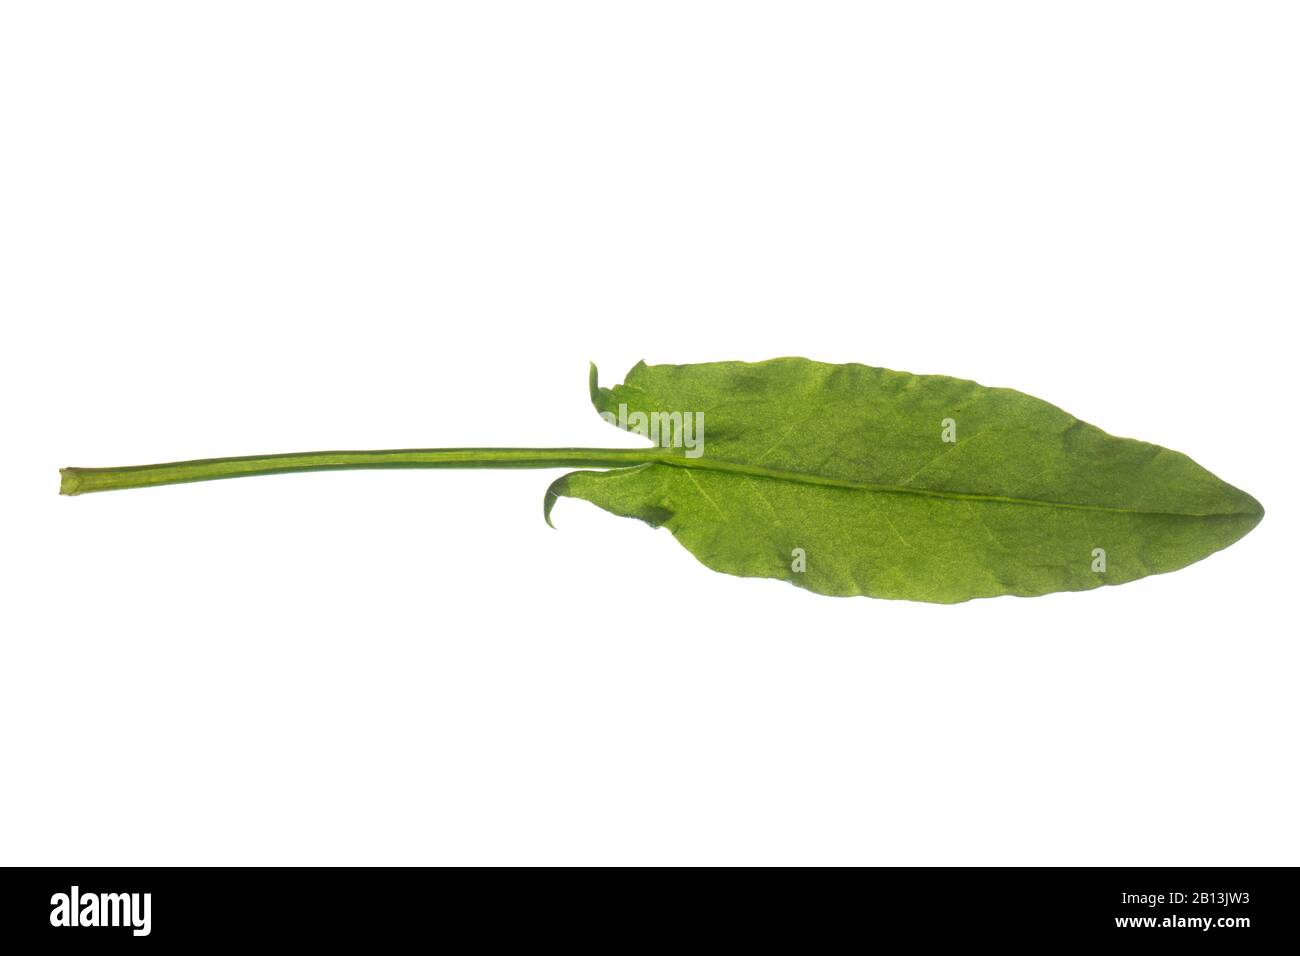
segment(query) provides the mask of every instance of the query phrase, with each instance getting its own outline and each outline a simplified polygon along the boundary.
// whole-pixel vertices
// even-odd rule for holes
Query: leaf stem
[[[1262,506],[1247,495],[1248,506],[1234,506],[1231,511],[1150,511],[1079,502],[1070,502],[861,481],[807,472],[796,472],[713,458],[683,456],[677,448],[654,447],[631,449],[565,448],[538,449],[516,448],[465,448],[311,452],[199,460],[108,468],[61,468],[60,494],[67,495],[237,477],[308,471],[398,468],[561,468],[626,467],[649,463],[825,487],[888,494],[1126,514],[1158,514],[1175,517],[1263,516]]]
[[[544,468],[629,466],[662,460],[673,455],[673,448],[610,449],[576,448],[527,449],[522,448],[452,448],[444,449],[405,449],[362,451],[328,451],[194,460],[147,465],[101,468],[61,468],[60,494],[68,495],[238,477],[310,471],[393,468]]]

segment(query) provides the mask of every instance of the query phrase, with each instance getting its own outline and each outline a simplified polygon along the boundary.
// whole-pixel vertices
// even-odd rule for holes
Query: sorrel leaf
[[[544,500],[547,521],[559,496],[585,499],[608,511],[664,527],[709,568],[735,575],[777,578],[819,593],[954,603],[977,597],[1083,590],[1181,568],[1237,541],[1260,521],[1264,510],[1253,497],[1223,482],[1179,452],[1108,434],[1035,397],[954,378],[787,358],[758,363],[636,366],[622,385],[602,389],[591,367],[592,402],[608,422],[650,436],[655,446],[642,449],[417,449],[319,452],[213,459],[129,467],[62,469],[61,493],[70,494],[283,472],[362,468],[496,468],[599,467],[608,470],[571,472],[553,483]]]
[[[827,365],[793,357],[764,362],[634,367],[623,384],[607,390],[592,383],[592,401],[607,419],[659,412],[702,412],[706,428],[703,456],[598,473],[575,472],[555,481],[547,497],[547,514],[558,496],[584,499],[612,512],[668,528],[681,544],[713,570],[736,575],[778,578],[826,595],[861,595],[948,603],[1004,594],[1029,596],[1115,584],[1183,567],[1233,543],[1258,524],[1264,511],[1254,498],[1220,480],[1184,455],[1139,441],[1113,437],[1045,402],[1015,391],[937,375],[920,376],[860,365]]]

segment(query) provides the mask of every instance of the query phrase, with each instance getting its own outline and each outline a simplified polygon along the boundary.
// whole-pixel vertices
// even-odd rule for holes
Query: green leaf
[[[738,362],[634,367],[622,385],[601,389],[592,368],[591,393],[598,412],[629,429],[639,413],[703,413],[703,454],[692,459],[680,448],[658,461],[601,472],[575,471],[554,482],[545,499],[547,518],[558,496],[584,499],[610,512],[666,528],[707,567],[730,574],[780,579],[815,592],[949,603],[999,595],[1035,595],[1118,584],[1184,567],[1236,542],[1263,518],[1260,503],[1175,451],[1106,433],[1037,398],[946,376],[916,375],[860,365],[829,365],[796,357],[751,364]],[[665,427],[656,444],[668,449],[684,435]]]
[[[1183,567],[1237,541],[1264,515],[1259,503],[1176,452],[1133,440],[1115,438],[1032,396],[942,376],[919,376],[859,365],[830,365],[790,357],[756,364],[734,363],[634,368],[620,387],[600,388],[593,365],[589,384],[594,405],[608,421],[651,437],[654,447],[636,449],[495,447],[324,451],[218,458],[118,467],[61,469],[60,493],[71,495],[250,476],[349,469],[601,467],[611,471],[570,473],[552,484],[544,502],[547,521],[557,497],[583,498],[609,511],[666,527],[707,566],[730,574],[778,578],[823,594],[872,596],[949,603],[1001,594],[1033,595],[1119,583]]]

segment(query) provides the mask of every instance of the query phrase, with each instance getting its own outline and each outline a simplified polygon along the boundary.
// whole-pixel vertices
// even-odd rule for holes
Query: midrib
[[[809,472],[797,472],[702,457],[666,456],[654,458],[652,462],[681,468],[701,470],[803,484],[871,492],[989,503],[1021,505],[1106,513],[1197,518],[1244,516],[1254,516],[1254,511],[1200,512],[1119,508],[1101,505],[1033,498],[961,492],[868,482],[822,475]]]

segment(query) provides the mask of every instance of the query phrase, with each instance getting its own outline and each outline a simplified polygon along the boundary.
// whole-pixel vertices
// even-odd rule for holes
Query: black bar
[[[869,944],[899,938],[919,942],[1167,945],[1206,944],[1230,948],[1288,945],[1297,937],[1295,869],[1172,868],[1168,869],[845,869],[821,874],[681,873],[546,874],[522,872],[514,889],[502,889],[508,874],[428,869],[195,868],[5,869],[0,918],[7,937],[44,947],[53,944],[154,946],[269,943],[388,946],[412,939],[449,940],[462,933],[485,943],[501,942],[503,932],[537,946],[587,941],[605,946],[723,942],[749,939],[807,947],[842,939]],[[120,925],[70,925],[73,886],[80,906],[76,922]]]

